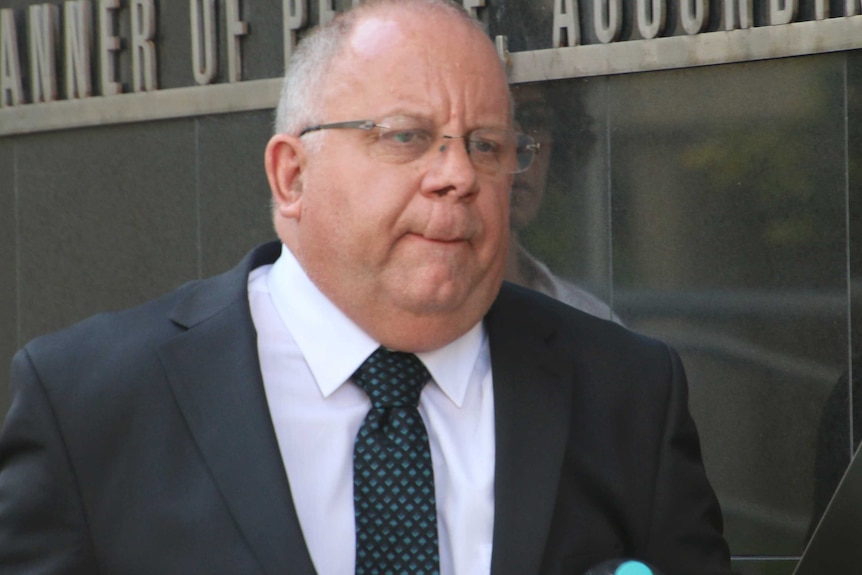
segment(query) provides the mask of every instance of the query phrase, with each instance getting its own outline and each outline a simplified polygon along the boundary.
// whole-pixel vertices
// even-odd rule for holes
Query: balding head
[[[292,55],[288,65],[277,109],[275,128],[276,133],[296,135],[303,127],[319,123],[321,115],[318,95],[323,91],[325,83],[333,79],[331,73],[335,62],[343,52],[345,46],[353,37],[357,24],[370,15],[383,13],[391,9],[415,11],[434,11],[451,16],[484,34],[480,23],[459,4],[446,0],[368,0],[348,11],[339,14],[331,21],[314,29],[299,45]],[[374,37],[368,37],[368,28],[359,33],[361,41],[374,41]]]

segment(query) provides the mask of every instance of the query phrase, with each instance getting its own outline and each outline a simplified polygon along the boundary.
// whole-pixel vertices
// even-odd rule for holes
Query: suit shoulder
[[[498,322],[507,325],[530,327],[540,325],[574,341],[579,347],[586,348],[599,347],[606,351],[625,353],[630,350],[651,350],[665,356],[668,352],[668,346],[663,342],[632,330],[615,321],[598,317],[570,306],[549,296],[524,287],[504,282],[490,315],[496,315]]]
[[[137,350],[147,349],[177,332],[177,328],[168,317],[171,310],[190,293],[201,281],[194,281],[185,284],[167,294],[126,309],[95,314],[72,325],[31,340],[19,353],[27,354],[35,364],[49,366],[58,361],[70,367],[91,362],[101,357],[108,357],[120,354],[126,357]]]
[[[249,272],[257,266],[273,263],[280,252],[280,243],[273,242],[258,247],[250,252],[233,268],[221,274],[205,279],[191,281],[162,296],[124,310],[100,313],[53,333],[36,338],[25,346],[23,351],[37,358],[104,356],[113,353],[133,357],[136,350],[150,349],[182,330],[205,320],[231,304],[247,300],[247,280]]]

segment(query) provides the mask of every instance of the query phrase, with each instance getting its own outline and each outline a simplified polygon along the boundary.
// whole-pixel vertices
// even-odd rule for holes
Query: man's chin
[[[413,291],[403,294],[400,308],[411,311],[416,316],[430,315],[434,316],[442,314],[457,313],[465,304],[468,297],[465,289],[446,286],[441,286],[435,289]]]
[[[405,290],[401,295],[404,309],[409,309],[416,315],[457,317],[464,316],[475,316],[475,321],[479,320],[491,305],[501,282],[492,285],[488,282],[474,282],[466,281],[462,278],[451,278],[447,281],[423,286],[416,286],[411,290]]]
[[[419,293],[403,294],[397,303],[397,308],[387,315],[387,319],[376,326],[380,329],[374,334],[382,344],[405,351],[418,352],[435,350],[452,342],[465,334],[482,319],[494,298],[480,298],[475,291],[470,293],[468,297],[462,294],[441,290],[434,293]]]

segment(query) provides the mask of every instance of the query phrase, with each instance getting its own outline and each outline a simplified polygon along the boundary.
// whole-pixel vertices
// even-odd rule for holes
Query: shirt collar
[[[466,333],[452,342],[436,350],[416,354],[425,365],[434,380],[452,402],[461,407],[465,397],[470,379],[481,352],[486,336],[483,323],[480,321]]]
[[[271,268],[268,279],[269,292],[280,317],[297,344],[324,397],[328,396],[341,386],[379,345],[325,296],[310,279],[290,250],[284,245],[281,255]],[[471,330],[452,342],[436,350],[417,354],[437,384],[457,407],[462,405],[470,378],[487,336],[480,320]]]

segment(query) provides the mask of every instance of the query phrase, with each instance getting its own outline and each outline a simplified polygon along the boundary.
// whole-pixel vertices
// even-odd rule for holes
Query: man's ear
[[[299,219],[302,194],[302,174],[304,170],[306,157],[304,149],[301,142],[297,137],[284,134],[276,134],[268,142],[265,153],[265,167],[272,194],[274,210],[283,218]]]

